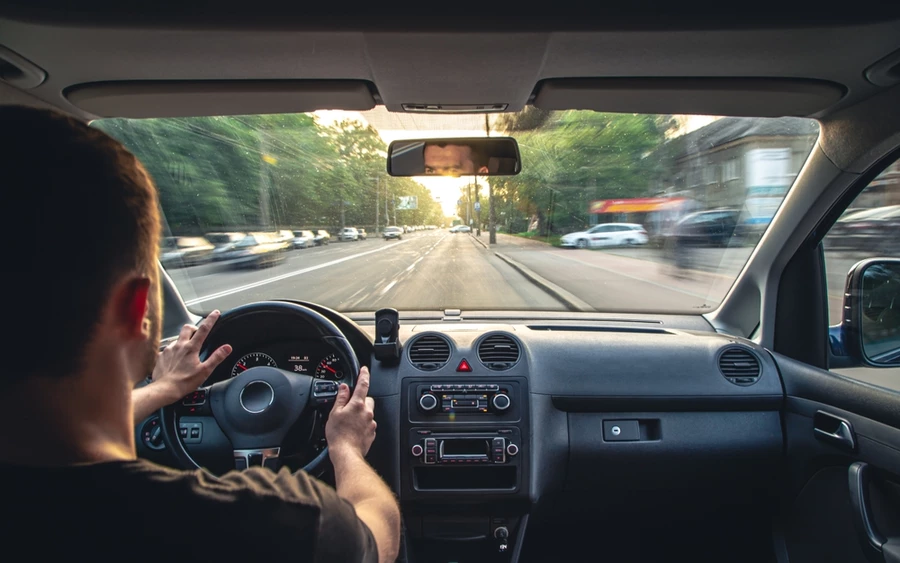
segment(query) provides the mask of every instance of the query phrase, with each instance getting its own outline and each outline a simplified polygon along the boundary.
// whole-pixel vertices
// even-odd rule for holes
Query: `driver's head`
[[[80,121],[51,111],[4,105],[0,109],[0,169],[3,175],[0,209],[5,213],[4,278],[5,320],[13,326],[14,341],[5,343],[13,355],[0,378],[0,385],[34,377],[43,379],[72,377],[106,368],[120,371],[137,381],[151,371],[159,345],[161,316],[157,257],[160,227],[156,189],[141,163],[117,141]]]
[[[425,174],[430,175],[453,176],[480,174],[488,174],[488,168],[479,162],[480,156],[470,145],[443,143],[426,143],[424,150]]]

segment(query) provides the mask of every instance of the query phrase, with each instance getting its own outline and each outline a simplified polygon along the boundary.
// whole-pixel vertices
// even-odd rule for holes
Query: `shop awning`
[[[593,214],[612,213],[644,213],[672,209],[676,208],[686,201],[686,198],[661,197],[655,197],[653,198],[641,198],[598,200],[591,202],[589,212]]]

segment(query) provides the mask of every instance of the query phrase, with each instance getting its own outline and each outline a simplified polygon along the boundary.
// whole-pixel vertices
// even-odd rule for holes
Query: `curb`
[[[590,305],[573,294],[544,278],[522,264],[499,252],[493,252],[496,256],[508,264],[528,279],[547,293],[561,302],[571,311],[584,312],[595,312],[595,308]]]
[[[474,235],[470,234],[470,237],[481,245],[486,249],[488,249],[488,245],[486,244],[477,237]]]

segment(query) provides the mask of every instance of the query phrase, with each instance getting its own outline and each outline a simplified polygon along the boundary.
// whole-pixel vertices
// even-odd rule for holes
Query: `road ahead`
[[[327,246],[292,251],[280,266],[258,270],[233,270],[226,264],[207,264],[169,272],[190,307],[197,311],[225,310],[241,304],[259,300],[289,298],[311,301],[344,311],[373,311],[386,306],[408,311],[477,310],[578,310],[612,312],[635,311],[703,313],[716,307],[731,286],[749,256],[751,248],[697,249],[692,260],[695,268],[677,271],[658,250],[644,247],[603,250],[573,250],[554,248],[540,242],[499,234],[498,244],[488,247],[469,235],[436,230],[409,234],[399,241],[386,241],[377,238],[356,242],[334,243]],[[838,256],[828,258],[831,309],[839,310],[842,279],[853,259]]]
[[[208,264],[169,272],[189,306],[195,310],[227,309],[241,304],[265,299],[286,298],[308,300],[344,311],[373,311],[383,307],[392,307],[402,310],[439,311],[450,308],[489,310],[550,310],[563,308],[562,304],[468,236],[450,234],[444,230],[413,233],[398,241],[371,240],[355,242],[333,243],[327,246],[291,251],[287,260],[276,267],[251,271],[234,271],[222,264]]]

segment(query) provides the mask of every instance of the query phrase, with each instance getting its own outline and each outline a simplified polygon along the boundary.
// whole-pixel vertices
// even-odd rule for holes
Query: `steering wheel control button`
[[[198,406],[206,404],[208,389],[198,389],[185,397],[182,401],[183,406]]]
[[[494,408],[499,411],[503,411],[509,408],[511,403],[510,399],[507,394],[499,393],[493,396],[492,403]]]
[[[518,454],[519,450],[519,449],[517,445],[513,443],[509,443],[506,448],[506,453],[510,456],[514,456]]]
[[[603,421],[603,435],[605,441],[638,441],[641,439],[639,422],[636,420],[614,420],[610,421]]]
[[[424,441],[425,444],[424,449],[425,456],[424,461],[425,464],[436,464],[437,453],[436,438],[426,438]]]
[[[506,463],[506,439],[501,437],[497,437],[492,439],[492,461],[495,463]]]
[[[180,436],[185,444],[200,443],[202,439],[202,423],[198,422],[180,422],[179,429]]]
[[[255,380],[250,382],[241,390],[240,397],[240,404],[246,411],[252,414],[256,414],[261,413],[271,406],[274,400],[274,391],[270,384],[261,380]]]
[[[338,393],[339,386],[337,382],[328,380],[317,380],[314,381],[313,388],[313,396],[317,405],[333,403]]]
[[[419,402],[419,406],[423,411],[428,412],[432,411],[437,408],[439,403],[437,398],[433,394],[429,393],[425,393],[420,397]]]
[[[424,450],[422,446],[418,444],[416,444],[412,446],[411,450],[411,454],[415,457],[419,457],[423,454]]]

